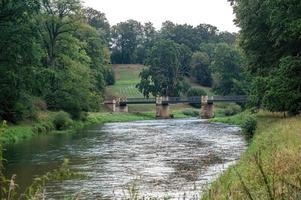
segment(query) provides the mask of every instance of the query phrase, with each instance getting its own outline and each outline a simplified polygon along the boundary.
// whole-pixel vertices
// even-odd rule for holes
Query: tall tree
[[[243,63],[242,58],[239,51],[234,48],[235,47],[230,46],[225,43],[222,43],[217,45],[215,50],[213,62],[211,66],[214,74],[214,83],[213,88],[217,93],[222,95],[239,94],[244,94],[244,92],[240,86],[239,82],[243,80],[242,67]]]
[[[154,96],[178,96],[181,91],[181,82],[179,70],[179,61],[178,57],[179,57],[177,49],[177,45],[171,41],[162,40],[157,42],[151,50],[148,62],[149,68],[143,70],[140,76],[142,81],[136,86],[147,98],[151,94]]]
[[[291,1],[283,0],[274,1],[270,0],[257,1],[243,0],[231,0],[237,18],[235,23],[241,28],[240,35],[240,43],[246,58],[248,71],[254,78],[253,84],[256,85],[256,80],[260,79],[265,80],[268,84],[263,93],[258,93],[257,90],[252,90],[252,96],[262,96],[260,104],[266,101],[265,106],[268,110],[277,111],[281,111],[288,110],[295,113],[301,110],[300,97],[296,96],[290,100],[290,106],[287,105],[285,101],[281,100],[280,96],[286,96],[291,97],[291,94],[300,94],[301,84],[299,80],[301,68],[299,64],[301,51],[301,43],[300,32],[301,6],[300,1],[292,0]],[[274,103],[268,100],[272,97],[280,97],[274,99]],[[287,80],[292,80],[288,82],[279,81],[280,79]],[[281,90],[281,88],[286,88],[286,90]],[[278,105],[275,106],[276,101]],[[291,83],[291,85],[286,84]]]
[[[34,72],[34,67],[39,65],[41,54],[41,49],[38,44],[38,35],[34,25],[34,15],[38,12],[39,6],[38,1],[30,0],[7,0],[5,1],[1,1],[0,6],[0,27],[1,31],[0,38],[0,86],[1,90],[0,95],[0,120],[3,119],[15,122],[20,119],[25,115],[30,117],[31,113],[27,112],[30,106],[29,103],[30,99],[28,97],[31,93],[31,89],[33,85],[33,81],[32,76]]]
[[[143,36],[143,29],[141,23],[134,20],[129,20],[125,22],[121,22],[116,25],[112,27],[112,43],[111,47],[112,51],[112,62],[115,63],[120,63],[124,64],[135,63],[136,59],[136,51],[138,44],[142,42],[141,41]]]
[[[110,25],[104,13],[103,13],[92,8],[85,8],[83,11],[85,20],[89,25],[97,29],[102,36],[106,39],[107,43],[111,42],[110,41]]]
[[[41,32],[46,51],[47,54],[46,63],[49,67],[56,67],[56,62],[57,54],[59,54],[57,44],[61,40],[62,40],[64,35],[72,33],[76,30],[76,24],[79,20],[80,4],[80,0],[42,0],[42,13],[41,17],[42,23],[42,27]]]
[[[210,66],[210,59],[208,55],[206,53],[202,52],[197,52],[192,55],[191,63],[191,67],[193,72],[193,74],[196,78],[199,84],[203,85],[204,86],[209,86],[209,88],[212,84],[212,78]]]

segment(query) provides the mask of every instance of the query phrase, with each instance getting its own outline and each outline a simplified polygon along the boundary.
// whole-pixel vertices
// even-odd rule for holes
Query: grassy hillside
[[[231,167],[216,181],[212,185],[210,189],[203,198],[207,200],[242,199],[259,199],[263,200],[268,199],[300,199],[301,189],[301,117],[283,118],[283,115],[260,112],[257,116],[258,122],[258,128],[252,142],[237,165]]]
[[[113,96],[124,97],[143,97],[143,96],[138,90],[136,87],[140,80],[139,78],[139,74],[143,69],[144,65],[113,65],[113,68],[115,72],[116,81],[115,85],[107,87],[106,90],[106,96],[109,97]]]

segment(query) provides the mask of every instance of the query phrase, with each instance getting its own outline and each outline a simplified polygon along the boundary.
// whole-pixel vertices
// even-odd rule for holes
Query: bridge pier
[[[116,112],[116,100],[114,99],[111,101],[105,101],[105,105],[113,112]]]
[[[213,102],[208,102],[208,96],[202,96],[201,101],[201,108],[200,117],[203,119],[207,119],[214,118],[214,106]]]
[[[170,114],[169,105],[170,104],[166,103],[163,102],[168,100],[168,97],[157,97],[156,100],[156,118],[163,119],[168,119],[170,118]]]

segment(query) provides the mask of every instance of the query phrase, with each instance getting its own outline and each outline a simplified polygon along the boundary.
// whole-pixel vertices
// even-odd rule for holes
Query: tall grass
[[[258,127],[252,142],[238,164],[228,169],[218,180],[213,183],[208,191],[202,198],[207,200],[236,199],[254,199],[266,200],[290,200],[301,199],[301,117],[284,118],[277,114],[265,113],[262,112],[257,115]]]

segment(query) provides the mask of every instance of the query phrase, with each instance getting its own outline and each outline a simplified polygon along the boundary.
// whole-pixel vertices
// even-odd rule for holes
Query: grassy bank
[[[7,144],[16,143],[25,139],[29,139],[36,136],[43,134],[61,134],[70,133],[90,125],[95,124],[102,124],[112,122],[123,122],[141,120],[154,119],[154,115],[151,113],[146,113],[142,114],[136,113],[137,114],[129,113],[111,113],[107,112],[97,113],[90,113],[85,121],[73,121],[71,125],[65,130],[59,131],[55,130],[53,123],[52,125],[53,116],[57,113],[53,112],[44,112],[40,114],[39,119],[35,122],[23,122],[17,125],[8,125],[7,129],[0,136],[0,144]]]
[[[257,114],[257,119],[258,123],[255,135],[247,150],[243,155],[241,159],[236,165],[231,167],[213,183],[207,193],[201,198],[206,200],[243,199],[293,199],[300,199],[301,191],[301,117],[284,118],[280,115],[262,112]],[[243,114],[231,117],[215,119],[211,121],[228,123],[240,125],[243,120]]]
[[[113,122],[125,122],[142,120],[146,120],[155,119],[155,112],[151,111],[146,112],[124,113],[114,113],[106,112],[90,113],[85,121],[73,121],[71,125],[65,130],[57,131],[52,123],[54,116],[58,113],[54,112],[41,112],[36,122],[29,121],[21,123],[17,125],[8,125],[6,129],[0,136],[0,144],[10,144],[14,143],[40,135],[51,134],[66,134],[71,133],[90,125],[97,124],[101,124]],[[186,118],[191,116],[184,114],[182,110],[177,110],[173,112],[174,118]]]

